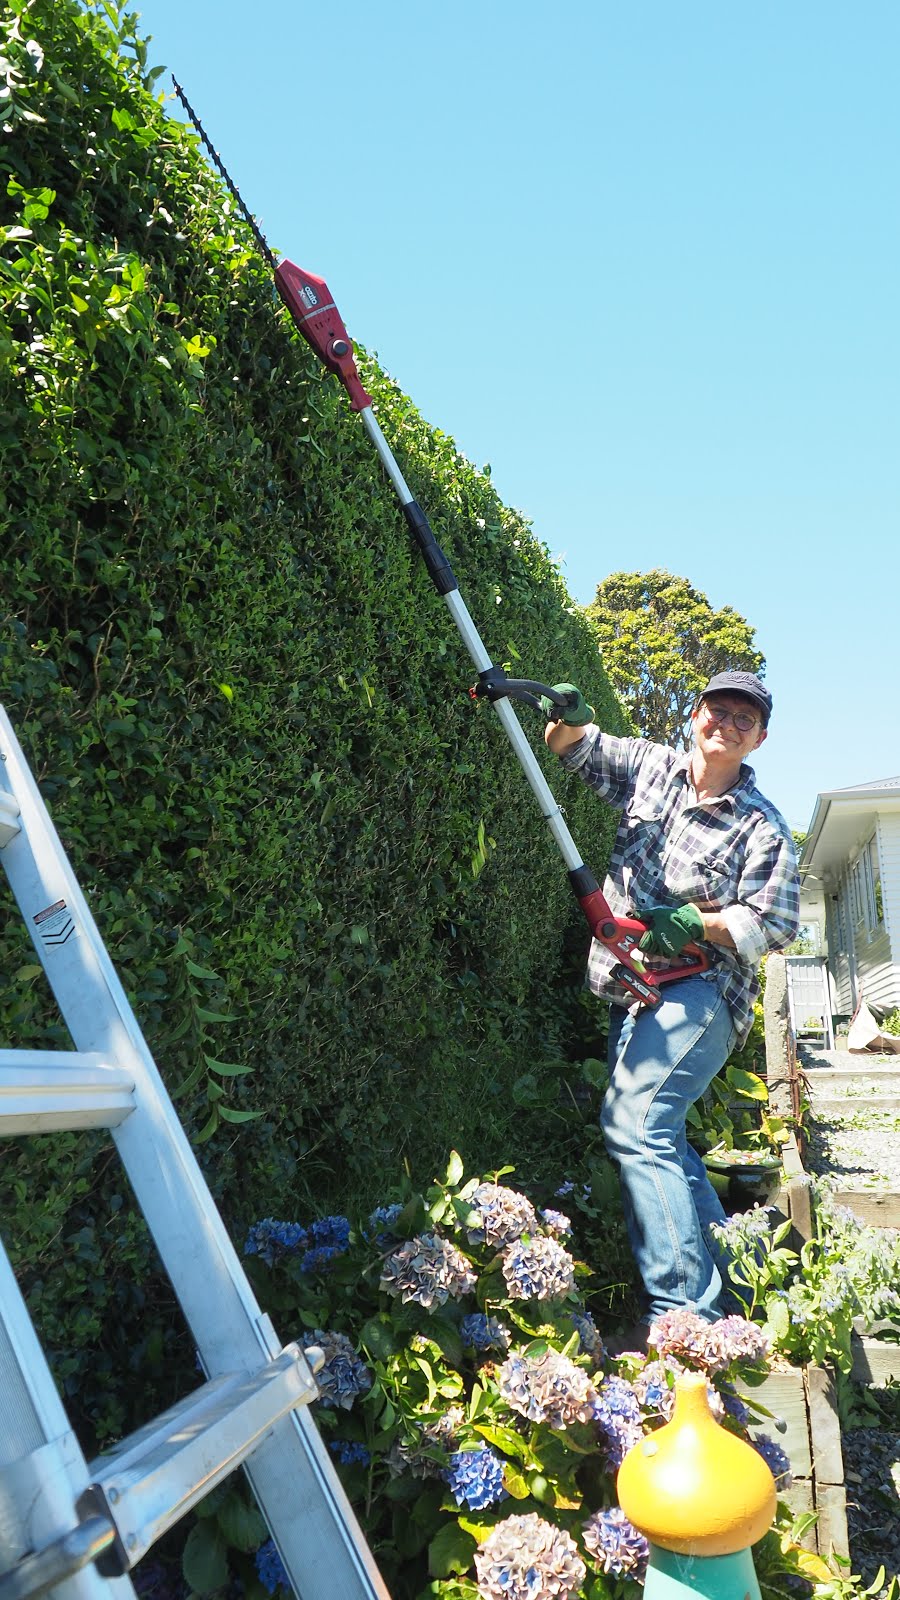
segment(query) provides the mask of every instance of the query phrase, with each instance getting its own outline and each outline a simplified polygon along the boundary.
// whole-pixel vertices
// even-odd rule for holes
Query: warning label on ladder
[[[63,945],[74,931],[74,923],[64,900],[60,900],[35,915],[33,919],[38,928],[42,941],[49,946]]]

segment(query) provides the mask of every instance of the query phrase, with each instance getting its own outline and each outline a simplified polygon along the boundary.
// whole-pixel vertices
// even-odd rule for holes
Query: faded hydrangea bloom
[[[475,1190],[469,1201],[471,1210],[466,1226],[469,1242],[499,1249],[519,1239],[523,1234],[535,1232],[538,1226],[536,1214],[530,1201],[526,1197],[511,1189],[491,1183],[481,1183]]]
[[[734,1315],[725,1318],[713,1324],[707,1324],[704,1353],[702,1363],[710,1373],[720,1372],[735,1364],[765,1367],[771,1347],[768,1338],[759,1326],[742,1317]]]
[[[672,1354],[681,1359],[689,1359],[702,1365],[707,1345],[708,1335],[711,1325],[694,1312],[684,1308],[677,1308],[661,1314],[651,1325],[648,1335],[648,1344],[660,1358]]]
[[[407,1470],[416,1478],[443,1478],[446,1474],[446,1455],[457,1445],[457,1435],[465,1420],[463,1407],[451,1406],[440,1418],[421,1426],[421,1442],[409,1443],[395,1440],[385,1459],[389,1471],[396,1476]]]
[[[674,1379],[685,1370],[673,1357],[665,1360],[649,1361],[633,1379],[633,1388],[642,1409],[667,1421],[671,1419],[675,1402]]]
[[[538,1356],[512,1353],[498,1370],[499,1392],[511,1407],[529,1420],[544,1423],[555,1429],[564,1429],[578,1422],[587,1422],[594,1416],[598,1395],[587,1374],[566,1356],[551,1348]]]
[[[525,1515],[513,1515],[495,1526],[475,1554],[478,1593],[486,1600],[567,1600],[579,1590],[586,1576],[586,1568],[570,1535],[532,1513]]]
[[[648,1342],[660,1357],[671,1355],[690,1362],[711,1374],[722,1372],[735,1364],[757,1366],[765,1365],[769,1352],[769,1340],[757,1325],[740,1316],[730,1316],[713,1323],[708,1322],[686,1309],[677,1309],[661,1314],[649,1329]]]
[[[400,1297],[403,1303],[416,1302],[428,1309],[435,1305],[442,1305],[450,1298],[459,1298],[472,1290],[477,1280],[467,1260],[450,1242],[435,1234],[425,1234],[405,1242],[386,1259],[382,1268],[380,1287],[392,1295]]]
[[[511,1336],[509,1332],[497,1318],[480,1313],[473,1313],[463,1318],[460,1324],[460,1336],[465,1347],[478,1351],[495,1350],[505,1351],[509,1348]]]
[[[325,1364],[315,1376],[319,1391],[319,1402],[326,1407],[350,1409],[358,1395],[370,1389],[372,1380],[370,1373],[355,1351],[353,1344],[343,1333],[325,1331],[317,1329],[303,1339],[304,1350],[318,1346],[325,1353]]]
[[[507,1247],[502,1258],[502,1270],[508,1293],[513,1300],[548,1300],[563,1297],[574,1287],[574,1262],[568,1252],[554,1239],[537,1236],[527,1242],[518,1241]]]
[[[598,1511],[583,1526],[584,1543],[589,1552],[596,1560],[604,1573],[617,1577],[628,1577],[640,1582],[645,1574],[649,1557],[649,1546],[645,1537],[634,1528],[619,1506]]]

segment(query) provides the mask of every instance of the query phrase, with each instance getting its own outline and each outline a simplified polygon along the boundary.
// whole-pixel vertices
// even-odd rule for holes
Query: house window
[[[859,927],[864,921],[865,900],[863,878],[863,857],[858,857],[852,868],[851,877],[852,913],[854,926]]]
[[[867,881],[869,893],[868,920],[869,926],[873,931],[883,927],[884,920],[883,894],[878,849],[877,837],[872,837],[866,848]]]

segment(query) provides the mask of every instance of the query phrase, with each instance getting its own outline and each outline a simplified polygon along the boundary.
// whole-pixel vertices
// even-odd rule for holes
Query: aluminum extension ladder
[[[127,1600],[136,1593],[127,1574],[161,1535],[242,1463],[293,1586],[301,1600],[390,1600],[307,1406],[317,1393],[309,1364],[298,1344],[282,1348],[269,1318],[260,1309],[157,1070],[4,710],[0,706],[0,859],[75,1047],[73,1052],[0,1050],[0,1136],[109,1128],[192,1333],[208,1382],[156,1420],[88,1465],[71,1428],[6,1253],[0,1243],[0,1600],[23,1600],[51,1590],[58,1600]]]

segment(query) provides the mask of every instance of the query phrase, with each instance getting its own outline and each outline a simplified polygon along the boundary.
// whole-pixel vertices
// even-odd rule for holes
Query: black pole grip
[[[411,501],[403,504],[402,509],[408,525],[415,538],[436,591],[442,596],[459,588],[457,581],[447,558],[436,540],[425,513],[416,501]]]

